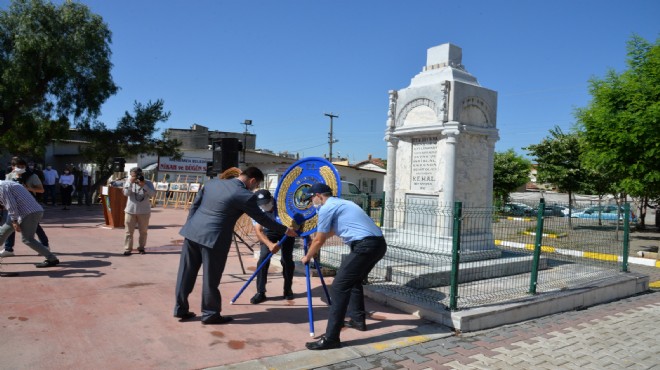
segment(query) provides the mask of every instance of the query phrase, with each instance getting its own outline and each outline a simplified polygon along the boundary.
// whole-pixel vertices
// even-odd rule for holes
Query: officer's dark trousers
[[[290,237],[284,240],[280,250],[281,256],[280,261],[283,270],[282,273],[284,279],[283,292],[289,292],[292,288],[292,282],[295,270],[295,265],[293,259],[293,250],[295,239]],[[262,293],[266,292],[267,277],[270,264],[270,258],[259,272],[257,275],[257,292]],[[269,248],[265,244],[260,243],[261,246],[260,251],[260,256],[256,266],[259,266],[264,261],[270,252]],[[280,240],[270,240],[275,242]]]
[[[215,248],[208,248],[185,238],[183,244],[181,253],[175,294],[176,300],[174,311],[174,315],[181,316],[189,311],[188,296],[193,290],[199,269],[203,266],[202,305],[202,321],[216,314],[220,314],[221,310],[221,297],[219,289],[220,280],[226,264],[229,246],[215,246]]]
[[[387,249],[386,241],[381,237],[369,237],[351,244],[351,251],[343,261],[337,272],[331,287],[332,304],[330,308],[330,314],[325,335],[328,339],[339,340],[340,331],[347,315],[355,321],[360,322],[365,322],[365,309],[362,283],[376,264],[384,255]]]

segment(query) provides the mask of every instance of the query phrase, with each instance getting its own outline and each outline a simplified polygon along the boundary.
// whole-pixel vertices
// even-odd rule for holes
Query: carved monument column
[[[384,204],[382,205],[384,214],[384,227],[393,228],[394,212],[395,208],[394,203],[395,199],[396,179],[396,154],[399,139],[392,134],[396,128],[395,116],[397,95],[397,90],[389,90],[389,102],[387,126],[385,138],[387,142],[387,181],[384,187],[385,195]]]
[[[460,133],[458,122],[447,122],[442,133],[446,137],[445,142],[444,154],[445,174],[443,190],[439,203],[444,207],[452,211],[439,215],[440,219],[438,223],[439,229],[438,231],[440,236],[444,236],[451,237],[453,230],[453,204],[455,200],[456,172],[456,149],[457,137]]]

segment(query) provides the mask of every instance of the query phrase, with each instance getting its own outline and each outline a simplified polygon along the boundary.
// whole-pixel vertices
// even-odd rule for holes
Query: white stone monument
[[[386,206],[383,225],[389,243],[414,252],[451,255],[453,219],[452,215],[454,201],[463,202],[464,215],[461,243],[461,261],[475,260],[498,257],[500,253],[494,246],[490,213],[486,212],[492,205],[493,162],[495,141],[499,138],[496,126],[497,93],[479,85],[476,78],[466,71],[462,63],[462,51],[460,47],[447,43],[427,49],[427,62],[421,73],[412,78],[410,86],[397,91],[390,91],[389,107],[386,134],[387,148],[387,174],[385,186]],[[470,222],[470,212],[479,209],[479,214]]]

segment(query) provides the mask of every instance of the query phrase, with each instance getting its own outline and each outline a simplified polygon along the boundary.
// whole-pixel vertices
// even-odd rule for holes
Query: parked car
[[[534,210],[532,207],[522,203],[506,203],[502,208],[502,213],[507,215],[518,216],[531,216],[534,214]]]
[[[601,220],[623,220],[624,211],[623,207],[619,207],[617,212],[617,205],[607,205],[605,206],[596,206],[587,208],[582,211],[573,213],[571,218],[597,219],[600,217]],[[631,209],[630,214],[630,220],[634,222],[638,219],[635,214]]]
[[[554,204],[550,205],[551,204],[546,204],[544,211],[544,216],[567,217],[569,216],[569,207],[561,205]],[[536,215],[538,211],[538,207],[534,208],[534,214]],[[573,214],[575,211],[575,209],[573,209]]]

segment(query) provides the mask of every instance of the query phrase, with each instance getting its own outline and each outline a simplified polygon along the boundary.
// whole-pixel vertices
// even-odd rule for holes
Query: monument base
[[[422,258],[422,261],[430,259],[445,258],[451,259],[453,244],[453,238],[450,236],[438,236],[437,233],[408,229],[393,229],[383,228],[382,231],[388,245],[388,255],[390,251],[403,254],[400,258],[408,260],[417,261],[418,258]],[[476,261],[497,258],[501,257],[501,251],[495,247],[494,237],[492,233],[476,233],[468,235],[462,235],[460,243],[460,255],[461,262]]]
[[[452,247],[453,241],[451,237],[440,237],[425,233],[412,233],[408,230],[393,230],[383,229],[388,245],[387,254],[379,261],[370,274],[373,278],[419,289],[450,285],[452,262]],[[494,246],[492,234],[485,233],[462,236],[460,246],[459,283],[468,282],[527,273],[532,270],[532,255],[523,253],[504,252]],[[344,256],[349,253],[349,248],[343,246],[327,246],[322,249],[322,263],[327,266],[339,267],[343,261]],[[547,269],[547,260],[542,257],[539,263],[539,270]]]
[[[521,274],[530,272],[532,267],[532,255],[506,253],[499,258],[490,260],[459,263],[458,283],[463,283]],[[442,286],[447,286],[451,284],[451,261],[434,260],[424,265],[409,266],[393,265],[386,267],[385,280],[417,289],[423,289]],[[539,270],[547,269],[547,259],[543,256],[539,261]]]

